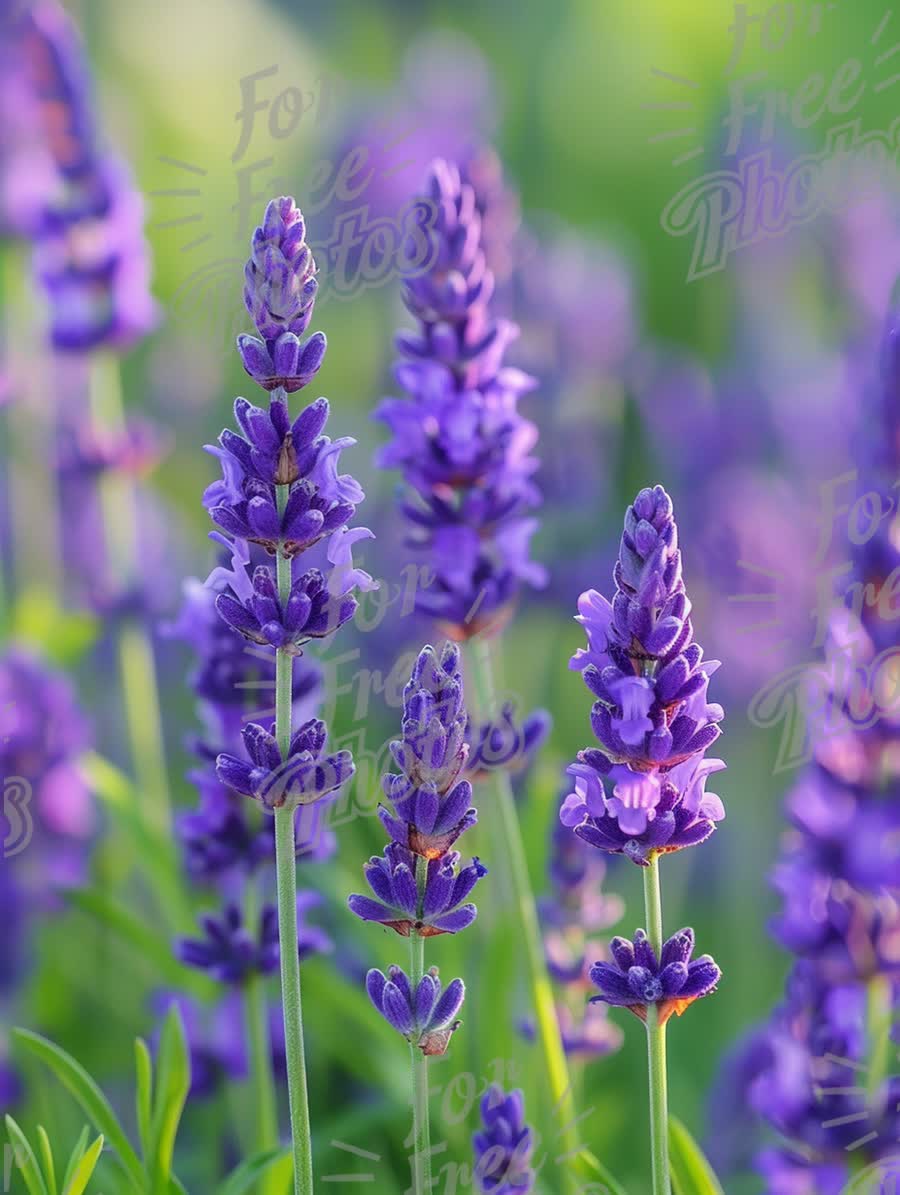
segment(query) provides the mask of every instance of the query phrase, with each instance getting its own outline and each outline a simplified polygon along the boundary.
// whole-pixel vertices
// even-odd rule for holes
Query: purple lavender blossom
[[[492,318],[489,306],[494,284],[481,242],[481,222],[474,190],[452,165],[438,160],[431,168],[425,195],[437,209],[432,267],[405,279],[404,303],[420,323],[416,333],[402,333],[396,341],[403,358],[394,373],[409,399],[385,398],[375,416],[388,425],[393,438],[378,456],[380,467],[401,469],[406,488],[401,509],[412,527],[409,544],[428,561],[436,575],[434,583],[417,596],[420,610],[436,618],[453,638],[464,639],[506,618],[521,582],[544,584],[544,570],[529,559],[528,542],[537,522],[528,513],[540,500],[531,477],[537,465],[531,454],[537,430],[517,412],[518,398],[534,386],[532,378],[502,363],[505,351],[518,334],[514,324]]]
[[[468,780],[460,779],[469,753],[465,740],[467,721],[458,648],[447,642],[439,655],[429,644],[419,653],[403,695],[402,739],[390,743],[391,754],[402,773],[385,775],[381,785],[394,810],[379,806],[379,818],[395,842],[428,859],[440,858],[466,830],[477,822],[477,814],[471,804],[472,788]]]
[[[482,1098],[480,1107],[482,1128],[473,1135],[474,1166],[473,1177],[480,1191],[488,1195],[526,1195],[533,1191],[536,1177],[531,1165],[534,1144],[532,1131],[525,1121],[524,1097],[520,1089],[507,1094],[497,1085],[492,1085]]]
[[[550,732],[552,719],[546,710],[535,710],[517,723],[515,703],[505,702],[497,719],[475,726],[469,718],[466,734],[471,749],[466,764],[466,775],[473,779],[483,778],[487,773],[498,768],[518,773],[528,767]]]
[[[893,311],[887,321],[880,383],[862,406],[860,494],[876,495],[882,507],[868,537],[858,536],[852,582],[831,616],[824,665],[811,676],[816,713],[828,716],[813,728],[811,759],[785,798],[790,829],[772,875],[782,903],[770,926],[775,938],[795,956],[783,1001],[753,1036],[752,1065],[744,1068],[741,1102],[755,1113],[757,1145],[767,1125],[777,1133],[778,1144],[758,1151],[755,1164],[773,1192],[806,1195],[847,1191],[861,1169],[876,1180],[899,1135],[900,1076],[890,1064],[878,1083],[859,1083],[876,1047],[870,1010],[874,999],[888,1016],[900,1003],[900,973],[897,944],[900,939],[900,774],[896,709],[879,707],[873,679],[883,652],[896,653],[896,628],[891,604],[892,576],[900,566],[900,551],[885,501],[896,476],[900,406],[898,400],[897,314]],[[864,599],[853,610],[840,608],[856,590]]]
[[[227,989],[222,999],[210,1009],[204,1008],[195,1001],[179,993],[161,992],[156,994],[153,1000],[153,1008],[160,1020],[164,1019],[169,1009],[173,1004],[177,1007],[185,1032],[189,1052],[191,1081],[189,1099],[205,1099],[214,1095],[227,1080],[242,1081],[247,1077],[247,1057],[243,1034],[241,993],[235,989]]]
[[[42,0],[29,6],[23,18],[21,49],[27,68],[37,121],[57,173],[53,193],[45,195],[36,231],[35,270],[50,300],[51,340],[57,348],[82,352],[105,344],[123,348],[147,333],[156,321],[156,309],[149,292],[149,259],[142,231],[142,204],[123,163],[101,150],[93,111],[89,73],[80,38],[65,11],[52,0]]]
[[[325,334],[315,333],[305,343],[300,340],[312,317],[317,288],[316,264],[305,238],[306,229],[302,214],[291,198],[283,197],[269,202],[262,225],[255,230],[251,242],[251,255],[245,267],[244,303],[263,340],[244,335],[238,337],[238,348],[247,373],[265,390],[297,391],[310,382],[318,371],[326,349]]]
[[[205,936],[201,939],[182,939],[178,945],[178,956],[185,965],[206,971],[220,983],[236,985],[246,982],[253,974],[270,975],[278,970],[280,960],[277,911],[273,905],[265,905],[260,914],[258,927],[252,929],[245,924],[240,909],[234,905],[227,905],[220,916],[206,915],[200,921]],[[318,893],[302,890],[297,897],[298,929],[298,953],[301,960],[315,953],[325,953],[331,949],[331,941],[324,932],[305,921],[309,910],[322,902]]]
[[[312,719],[299,727],[292,736],[287,757],[283,759],[275,737],[274,721],[268,730],[257,723],[250,723],[243,730],[243,740],[248,760],[226,753],[219,755],[216,762],[217,775],[222,784],[234,791],[257,800],[265,809],[272,810],[290,804],[294,806],[310,804],[341,787],[354,773],[353,759],[347,750],[331,755],[325,755],[327,732],[323,721]]]
[[[429,859],[422,893],[418,893],[415,875],[415,855],[395,841],[385,848],[383,855],[372,857],[365,869],[366,879],[378,900],[355,894],[348,901],[350,909],[363,920],[378,922],[393,929],[404,938],[413,935],[429,937],[445,933],[457,933],[471,925],[477,914],[475,904],[465,902],[478,881],[488,871],[476,858],[466,867],[459,867],[459,852],[449,851],[438,857]]]
[[[719,661],[704,661],[702,650],[693,640],[689,601],[684,587],[671,499],[661,486],[643,489],[628,510],[614,574],[617,590],[612,604],[594,590],[580,596],[578,620],[587,630],[588,648],[577,651],[569,666],[580,671],[595,699],[590,722],[601,747],[583,750],[569,771],[575,778],[575,790],[561,807],[561,820],[597,849],[623,854],[644,866],[651,852],[675,851],[705,841],[725,814],[720,798],[704,791],[707,775],[724,767],[722,760],[702,758],[720,733],[721,707],[707,702],[707,686]]]
[[[642,1020],[646,1020],[648,1004],[657,1004],[660,1024],[664,1024],[674,1013],[681,1015],[691,1003],[715,990],[721,975],[719,968],[707,954],[691,961],[694,945],[693,929],[684,928],[666,941],[658,958],[644,930],[637,930],[632,943],[620,937],[614,937],[609,945],[613,963],[597,962],[590,970],[591,981],[599,988],[601,994],[591,999],[612,1005],[626,1007]]]
[[[391,966],[387,975],[376,969],[369,970],[366,979],[366,987],[372,1003],[393,1028],[427,1056],[445,1054],[452,1035],[461,1024],[456,1018],[464,1000],[465,990],[462,980],[456,978],[444,989],[441,984],[437,967],[433,967],[422,977],[414,992],[406,974],[398,966]]]

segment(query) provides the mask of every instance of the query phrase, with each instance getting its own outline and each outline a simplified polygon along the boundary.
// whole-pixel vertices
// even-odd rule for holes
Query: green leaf
[[[292,1176],[292,1156],[290,1150],[276,1148],[253,1156],[240,1164],[218,1187],[215,1195],[242,1195],[251,1190],[259,1178],[271,1170],[273,1182],[287,1186]]]
[[[153,1190],[163,1192],[168,1187],[176,1135],[190,1086],[190,1067],[184,1028],[178,1008],[174,1003],[167,1013],[160,1036],[150,1136],[150,1149],[146,1161],[153,1178]]]
[[[95,1140],[88,1150],[82,1156],[72,1175],[67,1181],[63,1191],[63,1195],[82,1195],[95,1169],[102,1152],[104,1144],[104,1139],[101,1134]]]
[[[88,1126],[84,1126],[75,1146],[71,1152],[65,1173],[62,1186],[65,1193],[86,1150],[89,1134]]]
[[[709,1162],[687,1129],[681,1121],[673,1117],[670,1121],[669,1135],[670,1155],[670,1169],[675,1195],[724,1195],[722,1188]]]
[[[153,1070],[152,1060],[147,1044],[140,1038],[136,1038],[135,1043],[136,1096],[136,1116],[143,1157],[146,1165],[149,1157],[151,1134]]]
[[[18,1124],[10,1115],[6,1115],[5,1121],[9,1138],[12,1145],[14,1162],[22,1174],[28,1191],[28,1195],[48,1195],[47,1189],[36,1158],[31,1146]]]
[[[577,1156],[576,1163],[579,1173],[583,1176],[593,1175],[600,1180],[600,1185],[596,1187],[590,1186],[582,1189],[590,1192],[595,1190],[600,1195],[627,1195],[625,1190],[589,1149],[583,1148]]]
[[[57,1195],[57,1190],[55,1170],[52,1147],[45,1129],[42,1125],[38,1125],[36,1130],[46,1183],[50,1195]]]
[[[50,1068],[59,1080],[79,1103],[99,1132],[103,1133],[116,1153],[132,1185],[140,1191],[144,1185],[144,1174],[141,1163],[106,1098],[92,1077],[67,1053],[51,1041],[29,1030],[17,1028],[12,1031],[12,1039]]]

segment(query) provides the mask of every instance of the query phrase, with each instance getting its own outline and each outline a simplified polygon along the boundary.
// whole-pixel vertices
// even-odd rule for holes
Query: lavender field
[[[28,1195],[464,1195],[897,1195],[900,1175],[900,13],[884,0],[700,2],[347,0],[313,6],[294,0],[0,0],[0,922],[0,1191]]]

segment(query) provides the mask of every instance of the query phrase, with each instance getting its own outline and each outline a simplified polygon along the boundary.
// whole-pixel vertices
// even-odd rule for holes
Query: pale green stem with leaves
[[[255,970],[248,979],[244,989],[245,1018],[250,1060],[250,1089],[255,1121],[254,1148],[260,1154],[279,1145],[277,1097],[272,1062],[272,1055],[265,978]],[[258,892],[252,876],[247,881],[244,902],[244,918],[246,927],[252,935],[257,929],[260,913]],[[261,1180],[261,1189],[273,1195],[279,1193],[276,1176]]]
[[[294,1195],[311,1195],[313,1188],[312,1151],[302,1016],[301,983],[297,941],[295,809],[289,806],[275,810],[277,889],[282,996],[287,1074],[294,1168]],[[283,761],[287,760],[292,735],[293,657],[286,651],[279,649],[276,654],[276,736]],[[291,588],[291,560],[279,549],[276,566],[279,597],[283,604],[287,602]],[[290,485],[277,485],[276,490],[278,512],[283,515],[290,492]]]
[[[146,822],[166,834],[171,829],[171,806],[156,668],[151,641],[146,627],[132,620],[121,624],[116,638],[125,714],[132,758]],[[100,481],[100,499],[109,569],[115,580],[124,587],[134,584],[139,574],[136,547],[138,535],[138,512],[135,489],[131,479],[123,473],[109,470]],[[116,434],[124,428],[124,417],[118,359],[108,353],[96,353],[92,359],[90,392],[92,420],[99,431]]]
[[[647,1037],[653,1195],[670,1195],[671,1187],[668,1146],[668,1103],[667,1078],[666,1025],[659,1022],[659,1005],[647,1005]],[[663,925],[658,853],[652,852],[643,871],[647,932],[651,946],[659,960],[663,942]]]
[[[560,1153],[574,1159],[581,1149],[575,1124],[574,1099],[551,983],[549,978],[535,899],[528,871],[527,857],[509,775],[503,768],[494,768],[485,784],[493,788],[494,803],[481,811],[493,821],[491,836],[495,849],[491,862],[496,870],[505,869],[505,882],[510,892],[524,949],[538,1038],[546,1069],[548,1092],[563,1128],[559,1135]],[[474,689],[473,714],[484,721],[497,714],[491,641],[477,636],[465,646],[467,676]],[[578,1189],[575,1172],[566,1165],[563,1170],[564,1180],[573,1191]]]
[[[427,1195],[432,1189],[429,1094],[429,1083],[427,1069],[427,1059],[416,1043],[410,1042],[413,1112],[413,1170],[415,1195]],[[425,972],[424,959],[425,938],[417,934],[410,933],[410,981],[414,995]],[[427,879],[427,862],[419,856],[415,857],[418,898],[418,916],[422,916],[425,884]]]

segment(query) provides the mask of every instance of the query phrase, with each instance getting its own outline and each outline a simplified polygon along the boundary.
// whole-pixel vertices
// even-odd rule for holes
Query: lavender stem
[[[297,942],[295,808],[275,809],[277,890],[282,996],[288,1089],[294,1165],[294,1195],[313,1195],[313,1177],[310,1125],[302,1016],[301,983]],[[292,732],[293,658],[286,650],[279,649],[276,654],[276,736],[283,760],[288,759]],[[286,604],[291,588],[291,560],[279,549],[276,559],[276,573],[280,601]],[[278,513],[283,514],[290,492],[290,485],[276,485]]]
[[[650,1105],[650,1122],[653,1195],[670,1195],[670,1173],[668,1151],[668,1113],[666,1025],[660,1022],[659,1004],[651,1003],[647,1007],[647,1021],[648,1072]],[[647,865],[643,870],[645,904],[648,938],[658,960],[661,956],[663,937],[662,908],[658,852],[653,851],[648,855]]]
[[[416,1195],[428,1195],[432,1188],[429,1095],[429,1086],[426,1055],[415,1044],[410,1043],[411,1061],[413,1116],[413,1164],[414,1188]],[[410,947],[410,965],[412,990],[417,991],[425,972],[424,955],[425,938],[412,932],[409,937]],[[421,916],[427,873],[427,863],[418,854],[415,858],[415,876],[418,894],[419,916]]]

